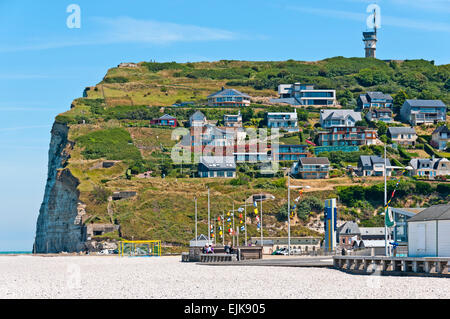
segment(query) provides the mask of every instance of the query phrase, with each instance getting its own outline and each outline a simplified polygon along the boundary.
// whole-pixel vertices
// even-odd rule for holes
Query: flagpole
[[[208,186],[208,245],[210,242],[210,232],[211,228],[210,223],[210,189]]]
[[[244,201],[244,221],[245,237],[245,246],[247,246],[247,234],[246,219],[246,207],[245,198]]]
[[[196,248],[197,246],[197,240],[198,236],[197,229],[197,199],[195,196],[194,200],[195,198],[195,238]]]
[[[386,220],[388,212],[386,208],[387,202],[387,167],[386,148],[386,143],[384,143],[384,200],[385,216],[384,220],[385,234],[385,256],[388,256],[388,234]]]
[[[261,241],[261,245],[263,248],[263,230],[262,215],[263,211],[262,202],[262,193],[260,199],[261,204],[260,221],[260,228],[261,232],[260,230]]]

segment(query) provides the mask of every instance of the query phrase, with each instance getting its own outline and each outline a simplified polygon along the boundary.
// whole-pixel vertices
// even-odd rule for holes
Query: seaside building
[[[393,99],[391,95],[380,92],[376,91],[378,92],[367,92],[364,94],[359,95],[357,102],[357,104],[359,109],[367,109],[378,108],[391,109],[393,106]]]
[[[377,133],[376,129],[374,129],[363,127],[336,127],[323,131],[318,131],[317,134],[318,135],[317,142],[319,146],[351,146],[370,145],[374,145],[377,137]]]
[[[410,146],[411,145],[415,145],[417,139],[417,135],[415,129],[412,127],[389,127],[388,130],[388,137],[390,137],[393,143]]]
[[[292,105],[315,106],[334,106],[337,104],[336,99],[336,91],[329,89],[314,89],[314,85],[310,84],[302,84],[298,82],[294,84],[280,84],[278,87],[278,91],[279,99],[272,99],[271,102],[281,102],[288,103]]]
[[[440,176],[446,176],[450,175],[450,161],[445,158],[433,158],[429,159],[423,158],[415,158],[410,160],[409,165],[413,168],[410,173],[413,177],[414,176],[424,177],[431,180],[435,179]]]
[[[293,250],[298,252],[299,254],[304,253],[319,251],[320,247],[321,237],[310,237],[291,237],[290,240],[291,251]],[[263,240],[263,254],[270,254],[279,249],[288,248],[288,237],[267,237],[265,236]],[[261,237],[251,237],[250,241],[254,245],[258,246],[261,242]]]
[[[153,125],[166,126],[173,127],[177,127],[178,123],[176,118],[170,115],[166,114],[165,114],[159,118],[154,119],[150,121],[150,124]]]
[[[442,151],[446,149],[448,144],[450,141],[450,132],[449,128],[445,125],[442,125],[435,129],[432,134],[432,138],[430,142],[430,145]]]
[[[221,90],[212,94],[207,97],[208,103],[209,106],[232,107],[241,107],[250,106],[251,98],[250,96],[237,90],[233,89],[225,89],[223,86]]]
[[[392,110],[385,108],[378,108],[380,109],[375,109],[368,111],[365,117],[368,121],[375,121],[373,122],[381,121],[387,123],[392,123],[393,121],[392,114]]]
[[[400,111],[401,117],[403,121],[409,123],[414,126],[420,124],[435,124],[439,122],[445,122],[446,118],[447,106],[440,100],[411,100],[407,99],[403,104]]]
[[[356,112],[352,110],[343,110],[322,109],[320,112],[320,123],[321,127],[325,129],[329,128],[340,127],[355,127],[356,123],[357,122],[362,120],[360,112]]]
[[[225,114],[223,119],[225,128],[226,127],[242,127],[242,116],[240,112],[239,110],[239,113],[236,115],[229,115]]]
[[[408,226],[408,257],[450,257],[450,204],[445,205],[437,205],[429,207],[407,220]]]
[[[303,157],[307,157],[312,155],[308,150],[308,145],[281,145],[281,143],[278,147],[278,152],[273,151],[273,159],[276,161],[297,161],[301,158]]]
[[[189,119],[189,126],[192,127],[199,127],[203,126],[207,124],[207,120],[205,115],[200,111],[197,110],[197,111],[192,114]]]
[[[198,165],[198,173],[199,177],[204,178],[232,178],[236,177],[236,164],[235,160],[233,156],[202,156]]]
[[[299,130],[298,123],[298,119],[296,110],[293,112],[268,112],[265,114],[265,118],[268,128],[278,128],[290,132],[298,132]]]
[[[358,171],[360,176],[384,176],[385,160],[379,156],[370,155],[361,155],[358,162]],[[391,176],[391,169],[386,169],[387,176]],[[387,167],[391,166],[389,159],[386,159]]]
[[[294,175],[298,175],[301,179],[324,179],[329,177],[330,165],[328,158],[324,157],[304,157],[297,160],[299,161],[294,163],[291,170]]]

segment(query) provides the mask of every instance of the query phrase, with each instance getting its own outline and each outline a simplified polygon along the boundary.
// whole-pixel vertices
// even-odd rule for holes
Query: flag
[[[222,232],[221,230],[219,233],[219,234],[221,237],[223,233]]]
[[[245,227],[243,226],[241,226],[240,230],[243,231],[245,230]]]
[[[391,227],[395,226],[395,222],[393,217],[392,212],[389,208],[390,207],[386,206],[385,220],[385,224],[387,227]]]
[[[227,216],[230,216],[230,212],[227,212]]]
[[[254,202],[254,206],[256,209],[257,206],[257,202],[255,200]]]
[[[242,213],[241,215],[240,213],[239,218],[242,219],[243,217]]]
[[[258,222],[257,227],[257,229],[260,229],[260,224]]]
[[[241,225],[243,222],[241,219],[240,221]]]
[[[255,215],[258,215],[258,210],[256,207],[254,210]]]
[[[217,220],[220,222],[221,221],[221,217],[219,215]]]
[[[240,207],[239,209],[238,207],[238,212],[240,212],[244,211],[244,208]]]

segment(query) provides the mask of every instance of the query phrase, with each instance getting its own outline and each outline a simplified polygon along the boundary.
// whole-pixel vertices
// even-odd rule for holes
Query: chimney
[[[224,91],[225,89],[223,85],[221,90]]]

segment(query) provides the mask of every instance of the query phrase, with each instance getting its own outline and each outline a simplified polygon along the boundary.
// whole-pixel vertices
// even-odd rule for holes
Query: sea
[[[0,251],[0,255],[8,255],[25,254],[32,254],[32,251]]]

